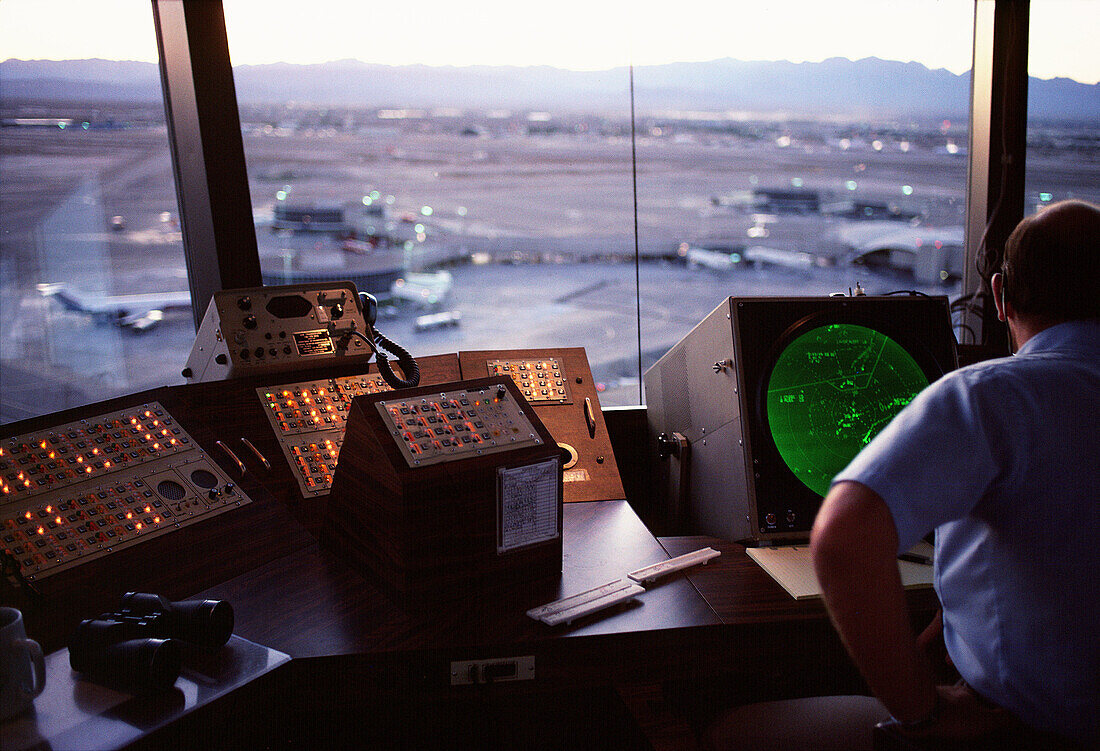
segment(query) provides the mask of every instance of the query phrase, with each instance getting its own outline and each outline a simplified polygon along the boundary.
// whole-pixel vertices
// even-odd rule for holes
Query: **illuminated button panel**
[[[530,403],[549,402],[569,405],[572,401],[568,387],[566,374],[557,358],[543,358],[541,359],[504,359],[490,360],[486,363],[489,376],[505,375],[510,376],[526,399]]]
[[[306,434],[318,431],[338,430],[342,436],[351,402],[355,396],[392,390],[380,376],[356,376],[288,384],[267,388],[257,388],[258,393],[277,436]]]
[[[314,497],[327,494],[330,490],[340,447],[343,441],[348,409],[354,396],[393,391],[379,375],[361,375],[286,384],[256,390],[285,456],[305,497]]]
[[[249,502],[247,498],[159,404],[152,403],[135,410],[116,412],[44,431],[3,440],[0,461],[6,490],[0,503],[0,546],[14,557],[27,579],[42,578]]]
[[[330,491],[343,437],[342,431],[338,436],[326,434],[310,439],[288,441],[286,445],[292,458],[292,464],[296,470],[300,483],[304,483],[303,490],[308,493],[317,494]]]
[[[99,478],[120,470],[130,464],[146,462],[193,448],[191,440],[162,406],[153,403],[134,410],[117,412],[65,425],[39,433],[16,436],[0,443],[0,495],[5,503],[12,498],[27,496]]]
[[[541,444],[541,439],[520,405],[502,386],[470,390],[462,389],[402,400],[382,400],[375,404],[386,426],[394,437],[409,466],[421,466],[509,450],[524,446]]]

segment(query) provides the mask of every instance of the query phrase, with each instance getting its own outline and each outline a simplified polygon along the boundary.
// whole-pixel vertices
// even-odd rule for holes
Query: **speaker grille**
[[[687,376],[687,362],[685,347],[678,347],[670,352],[660,371],[663,406],[667,422],[665,427],[670,432],[675,431],[683,433],[690,432],[692,428],[691,421],[689,383]]]

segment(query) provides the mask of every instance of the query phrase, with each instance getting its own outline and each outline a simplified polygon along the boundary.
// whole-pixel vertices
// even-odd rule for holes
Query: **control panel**
[[[487,376],[509,376],[557,442],[562,458],[565,502],[622,499],[625,495],[585,350],[576,348],[476,351],[460,351],[459,358],[463,378],[479,378]]]
[[[213,294],[182,375],[190,382],[205,382],[248,375],[308,368],[324,364],[353,363],[360,360],[365,364],[372,354],[369,344],[351,332],[367,333],[368,327],[357,291],[352,282],[337,282],[224,290]]]
[[[571,404],[570,392],[562,364],[557,357],[523,359],[490,359],[485,363],[489,375],[510,375],[525,398],[532,404],[546,402],[558,404]]]
[[[399,595],[426,602],[485,595],[494,588],[559,575],[562,568],[562,488],[560,454],[553,438],[509,376],[451,382],[356,397],[350,406],[342,452],[324,514],[320,541],[371,572],[373,579]]]
[[[507,376],[538,415],[560,448],[566,502],[619,499],[625,496],[584,348],[460,352],[456,363],[453,354],[421,358],[424,385],[474,378]],[[255,390],[304,498],[326,496],[330,492],[344,436],[351,400],[356,396],[392,392],[379,374],[359,375],[278,384]]]
[[[351,401],[355,396],[392,390],[379,375],[359,375],[284,384],[256,390],[268,419],[304,496],[311,497],[327,494],[331,487]]]
[[[133,409],[113,412],[31,433],[13,436],[0,442],[0,546],[15,559],[27,580],[44,577],[250,502],[248,498],[203,451],[161,404],[152,402]]]
[[[423,466],[466,457],[492,454],[526,446],[542,444],[542,440],[524,411],[522,403],[510,397],[505,386],[474,389],[463,388],[406,399],[388,399],[375,402],[375,406],[384,423],[396,440],[402,455],[410,467]]]

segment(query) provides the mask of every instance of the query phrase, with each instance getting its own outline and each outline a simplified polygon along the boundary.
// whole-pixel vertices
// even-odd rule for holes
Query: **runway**
[[[606,406],[638,403],[638,348],[644,369],[728,295],[829,294],[862,284],[870,294],[915,287],[905,276],[848,265],[836,238],[837,223],[819,216],[766,219],[725,204],[727,198],[762,188],[801,186],[831,200],[858,197],[919,211],[926,226],[962,226],[965,210],[966,159],[917,144],[904,153],[895,139],[879,152],[866,145],[840,149],[832,133],[839,126],[802,124],[788,142],[702,131],[658,132],[644,128],[637,144],[637,238],[629,132],[618,126],[539,134],[520,132],[462,135],[461,122],[429,121],[388,123],[352,132],[245,128],[245,146],[262,264],[332,264],[340,242],[335,237],[275,234],[264,224],[281,189],[297,202],[352,204],[374,191],[414,243],[485,262],[452,264],[453,291],[439,309],[460,312],[460,326],[417,333],[414,319],[427,311],[398,306],[384,308],[381,329],[416,355],[505,347],[585,346]],[[171,313],[154,329],[141,335],[63,309],[37,294],[37,283],[63,283],[91,293],[128,294],[186,289],[186,274],[166,131],[161,125],[131,129],[66,132],[6,128],[0,135],[0,216],[0,329],[4,383],[0,421],[62,408],[84,393],[95,399],[181,381],[180,373],[194,338],[193,321],[187,311]],[[780,267],[741,268],[719,273],[666,261],[682,243],[752,245],[810,252],[825,265],[806,271]],[[1031,191],[1098,199],[1093,161],[1046,151],[1037,157]],[[954,294],[958,285],[921,287],[927,293]],[[111,230],[113,216],[122,216],[123,228]]]

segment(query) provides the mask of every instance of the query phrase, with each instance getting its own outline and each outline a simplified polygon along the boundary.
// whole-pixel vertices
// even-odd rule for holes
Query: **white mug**
[[[36,641],[27,638],[21,612],[17,609],[0,606],[0,721],[4,721],[28,709],[36,697],[43,692],[45,681],[45,665],[42,649]]]

